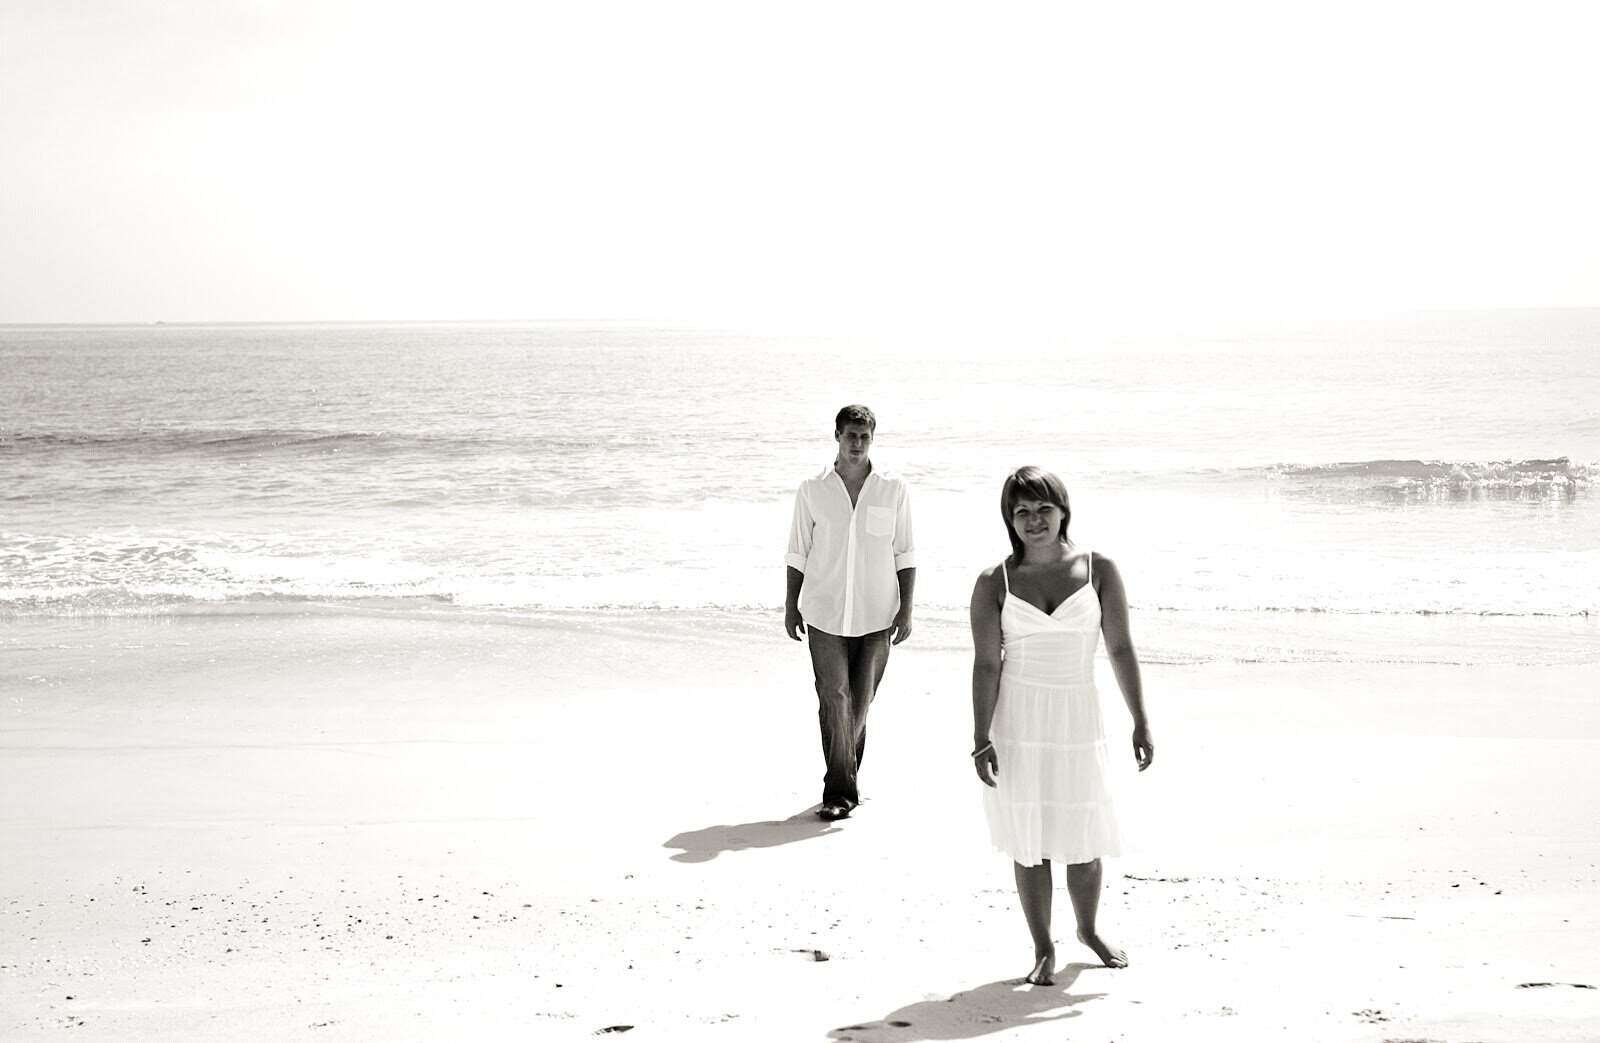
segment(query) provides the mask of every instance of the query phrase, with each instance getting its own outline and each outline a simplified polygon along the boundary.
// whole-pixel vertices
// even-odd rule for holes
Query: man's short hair
[[[876,419],[871,409],[864,405],[852,404],[844,407],[837,413],[835,423],[835,434],[840,433],[847,424],[862,424],[875,433]]]

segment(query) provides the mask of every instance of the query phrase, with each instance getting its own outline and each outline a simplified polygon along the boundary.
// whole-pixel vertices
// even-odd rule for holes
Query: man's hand
[[[911,612],[909,608],[902,608],[896,615],[891,625],[891,645],[897,645],[907,639],[912,633],[912,623]]]
[[[980,780],[986,785],[992,788],[997,787],[998,763],[996,752],[991,744],[987,749],[973,757],[975,769]]]
[[[790,639],[797,641],[802,640],[801,635],[806,633],[806,627],[797,606],[786,606],[785,610],[784,623],[785,630]]]
[[[1133,749],[1139,772],[1147,769],[1153,761],[1154,753],[1154,746],[1148,725],[1143,722],[1135,726],[1132,737]]]

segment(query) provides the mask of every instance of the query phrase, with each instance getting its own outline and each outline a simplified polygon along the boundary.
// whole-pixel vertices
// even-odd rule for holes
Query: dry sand
[[[108,1039],[565,1039],[628,1027],[626,1039],[756,1040],[1445,1041],[1600,1040],[1600,714],[1589,669],[1355,665],[1146,666],[1158,754],[1151,772],[1118,778],[1130,853],[1107,864],[1103,933],[1130,952],[1130,969],[1104,970],[1073,942],[1065,890],[1056,905],[1062,971],[1050,989],[1019,985],[1031,952],[1005,859],[988,848],[968,751],[967,659],[956,641],[923,634],[895,651],[872,720],[860,811],[838,825],[811,817],[821,773],[807,658],[778,628],[666,615],[514,625],[347,617],[262,617],[5,625],[0,816],[0,1039]]]

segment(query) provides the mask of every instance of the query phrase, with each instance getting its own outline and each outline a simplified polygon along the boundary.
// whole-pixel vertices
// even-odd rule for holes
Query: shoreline
[[[1489,615],[1418,612],[1414,613],[1135,609],[1130,612],[1143,663],[1173,666],[1225,664],[1403,664],[1453,666],[1600,666],[1600,618],[1589,615]],[[701,640],[770,643],[781,631],[781,606],[676,607],[627,605],[578,608],[505,608],[457,605],[431,598],[372,598],[339,601],[262,599],[163,606],[146,611],[66,613],[0,612],[0,642],[11,626],[16,634],[132,626],[199,626],[211,621],[381,620],[404,624],[549,630],[646,638],[689,629]],[[970,652],[970,637],[965,610],[935,608],[918,611],[918,647],[936,652]]]
[[[1583,896],[1600,884],[1600,715],[1577,667],[1469,667],[1335,663],[1148,665],[1144,673],[1159,752],[1150,773],[1116,777],[1130,853],[1108,863],[1101,924],[1134,958],[1127,972],[1083,967],[1064,898],[1057,902],[1058,986],[1017,987],[1029,949],[1004,858],[990,851],[969,766],[964,652],[912,642],[895,650],[873,716],[862,809],[838,825],[809,816],[820,774],[808,662],[801,647],[749,627],[511,627],[333,615],[96,624],[79,629],[71,655],[8,629],[0,808],[7,928],[0,936],[0,1035],[33,1039],[72,1025],[82,1038],[576,1038],[626,1023],[638,1039],[1032,1039],[1038,1021],[1061,1019],[1104,1039],[1582,1040],[1600,1012],[1600,980],[1600,922]],[[1126,718],[1102,670],[1112,748]]]

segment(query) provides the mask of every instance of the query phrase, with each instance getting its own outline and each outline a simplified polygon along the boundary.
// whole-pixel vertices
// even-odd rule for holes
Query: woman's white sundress
[[[1007,594],[1001,610],[1002,663],[998,698],[990,730],[999,766],[996,788],[984,787],[983,798],[993,844],[1024,867],[1046,860],[1077,864],[1120,853],[1120,836],[1107,783],[1107,745],[1094,675],[1094,657],[1100,637],[1101,610],[1093,583],[1093,555],[1089,559],[1091,580],[1048,614],[1010,592],[1009,575],[1001,564]]]

